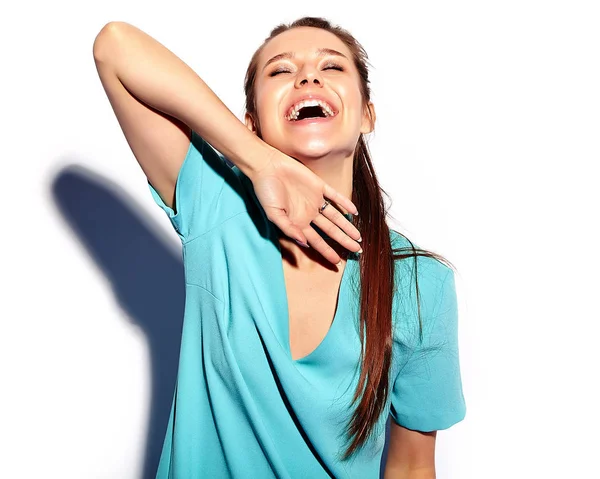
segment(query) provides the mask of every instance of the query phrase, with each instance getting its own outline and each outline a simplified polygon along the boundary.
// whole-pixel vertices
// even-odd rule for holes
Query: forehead
[[[298,56],[310,55],[315,53],[317,49],[324,48],[328,48],[336,50],[345,55],[350,59],[352,58],[351,50],[334,34],[322,29],[311,27],[295,27],[278,35],[267,43],[259,56],[258,62],[260,68],[272,57],[281,53],[290,52]]]

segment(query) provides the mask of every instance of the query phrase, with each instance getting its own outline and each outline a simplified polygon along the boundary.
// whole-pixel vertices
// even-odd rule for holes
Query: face
[[[360,133],[368,133],[373,129],[367,111],[373,104],[365,105],[361,94],[359,75],[354,65],[351,52],[334,34],[318,28],[300,27],[286,31],[268,42],[259,56],[255,86],[257,113],[263,140],[288,155],[298,159],[315,159],[333,155],[352,158]],[[245,121],[249,128],[255,131],[255,126],[248,114]]]

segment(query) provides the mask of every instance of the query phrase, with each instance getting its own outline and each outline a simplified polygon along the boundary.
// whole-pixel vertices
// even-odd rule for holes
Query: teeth
[[[333,116],[334,114],[332,108],[325,102],[320,100],[311,99],[307,100],[304,100],[296,104],[290,111],[290,112],[286,118],[291,121],[295,120],[299,117],[299,112],[302,108],[312,106],[320,106],[327,117],[328,116]]]

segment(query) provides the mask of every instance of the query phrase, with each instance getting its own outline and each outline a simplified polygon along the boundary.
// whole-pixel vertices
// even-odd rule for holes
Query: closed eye
[[[328,64],[322,69],[325,70],[331,70],[344,71],[343,67],[339,65],[335,64]],[[283,69],[281,68],[275,70],[268,75],[272,77],[276,76],[281,73],[291,73],[291,71],[287,69]]]
[[[270,77],[273,77],[281,73],[290,73],[290,70],[282,69],[277,69],[269,74]]]

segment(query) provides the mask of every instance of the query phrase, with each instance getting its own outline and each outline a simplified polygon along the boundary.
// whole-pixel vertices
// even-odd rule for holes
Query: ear
[[[369,102],[363,112],[363,119],[360,132],[364,134],[371,133],[374,129],[376,118],[375,108],[373,103]]]
[[[248,129],[252,132],[256,134],[257,133],[256,126],[252,117],[249,113],[246,113],[245,116],[245,124]]]

